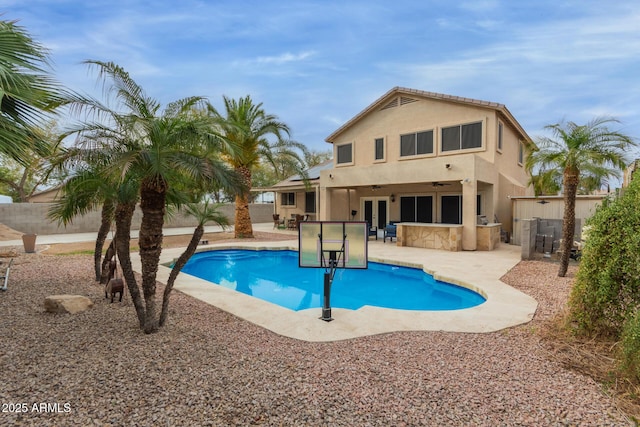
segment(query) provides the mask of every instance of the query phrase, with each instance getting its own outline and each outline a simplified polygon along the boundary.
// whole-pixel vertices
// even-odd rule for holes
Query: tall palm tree
[[[159,320],[159,326],[162,327],[166,322],[168,315],[168,309],[170,294],[173,288],[175,280],[183,267],[195,252],[202,236],[204,233],[204,225],[208,222],[213,222],[224,227],[229,224],[227,217],[218,210],[218,206],[210,205],[208,201],[201,205],[194,203],[185,205],[186,212],[197,220],[198,224],[186,249],[179,257],[175,263],[168,278],[164,292],[161,312]]]
[[[223,98],[225,109],[224,114],[217,111],[213,106],[209,105],[209,112],[216,122],[227,143],[225,153],[226,159],[242,178],[244,184],[241,191],[236,193],[234,231],[236,238],[253,238],[253,232],[249,209],[249,194],[252,184],[252,169],[258,165],[262,158],[275,166],[276,158],[285,156],[294,159],[302,171],[304,163],[301,157],[297,154],[296,150],[306,151],[306,147],[299,143],[283,138],[290,134],[290,129],[285,123],[280,121],[277,116],[266,113],[261,103],[256,105],[248,95],[238,100],[231,99],[225,96]],[[269,137],[275,138],[275,142],[269,142]]]
[[[171,103],[162,111],[159,103],[147,95],[125,70],[113,63],[97,61],[86,61],[89,65],[96,68],[103,80],[108,93],[113,94],[123,112],[113,110],[94,100],[78,100],[72,107],[88,109],[103,121],[86,123],[77,130],[83,143],[107,149],[110,167],[104,170],[123,180],[138,182],[142,219],[139,232],[143,303],[137,283],[133,277],[127,277],[131,264],[129,251],[130,223],[133,210],[130,204],[120,203],[116,206],[116,243],[117,253],[141,326],[147,334],[157,331],[158,323],[156,304],[156,275],[162,247],[162,232],[168,196],[173,186],[184,180],[189,180],[199,188],[202,182],[216,182],[234,189],[239,186],[235,176],[223,162],[213,156],[202,156],[206,152],[212,152],[220,141],[219,136],[212,133],[211,119],[207,115],[192,114],[193,109],[204,105],[204,99],[200,97],[189,97]]]
[[[17,161],[26,164],[30,150],[34,147],[39,152],[46,149],[47,145],[33,130],[38,127],[47,114],[52,112],[56,106],[60,105],[64,91],[48,74],[48,52],[38,43],[32,39],[25,29],[17,25],[15,21],[0,21],[0,153],[7,155]]]
[[[558,277],[565,277],[568,268],[569,256],[574,240],[575,216],[575,202],[581,175],[594,176],[598,177],[619,176],[621,170],[625,168],[627,163],[626,154],[628,149],[636,144],[632,138],[620,132],[609,129],[608,125],[619,122],[612,118],[598,117],[583,125],[578,125],[572,122],[555,124],[545,127],[552,132],[552,137],[542,137],[536,141],[537,149],[530,153],[526,161],[526,168],[530,173],[537,168],[546,171],[557,169],[561,170],[563,174],[564,205],[562,253]]]

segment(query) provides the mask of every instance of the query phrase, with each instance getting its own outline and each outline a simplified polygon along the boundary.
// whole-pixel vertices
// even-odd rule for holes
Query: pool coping
[[[437,331],[483,333],[492,332],[529,322],[533,317],[537,308],[537,302],[529,296],[501,282],[500,278],[520,261],[520,248],[503,244],[495,251],[449,252],[417,248],[408,248],[376,242],[369,242],[369,261],[421,268],[439,280],[465,287],[480,293],[487,299],[482,305],[466,309],[445,311],[421,311],[392,309],[366,306],[356,310],[332,308],[333,322],[320,321],[321,309],[317,308],[295,311],[219,286],[182,272],[178,276],[174,285],[174,289],[191,296],[281,335],[301,340],[317,342],[334,341],[399,331]],[[225,243],[198,247],[198,252],[217,249],[288,250],[298,250],[297,241]],[[183,252],[183,248],[163,249],[157,276],[158,281],[165,283],[171,270],[166,266]],[[132,254],[133,268],[140,272],[140,256]]]

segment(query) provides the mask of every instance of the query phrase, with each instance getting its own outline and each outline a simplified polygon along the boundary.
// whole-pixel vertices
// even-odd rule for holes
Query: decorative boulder
[[[86,311],[93,306],[92,300],[84,296],[78,295],[53,295],[46,297],[44,303],[45,311],[53,313],[67,313],[74,314]]]

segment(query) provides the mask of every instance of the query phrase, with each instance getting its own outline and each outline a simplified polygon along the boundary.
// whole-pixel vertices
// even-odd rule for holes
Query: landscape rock
[[[84,296],[78,295],[52,295],[46,297],[44,303],[45,311],[53,313],[67,313],[74,314],[86,311],[93,306],[92,300]]]

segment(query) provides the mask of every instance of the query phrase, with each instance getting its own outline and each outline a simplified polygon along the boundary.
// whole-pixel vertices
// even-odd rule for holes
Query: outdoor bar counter
[[[420,223],[406,222],[397,223],[397,245],[402,246],[415,247],[453,251],[462,251],[462,225],[453,224]]]
[[[402,246],[426,248],[453,251],[462,251],[462,235],[463,229],[462,225],[454,224],[402,222],[397,224],[397,245]],[[499,246],[501,223],[491,223],[489,224],[476,226],[476,236],[477,250],[492,250]]]

